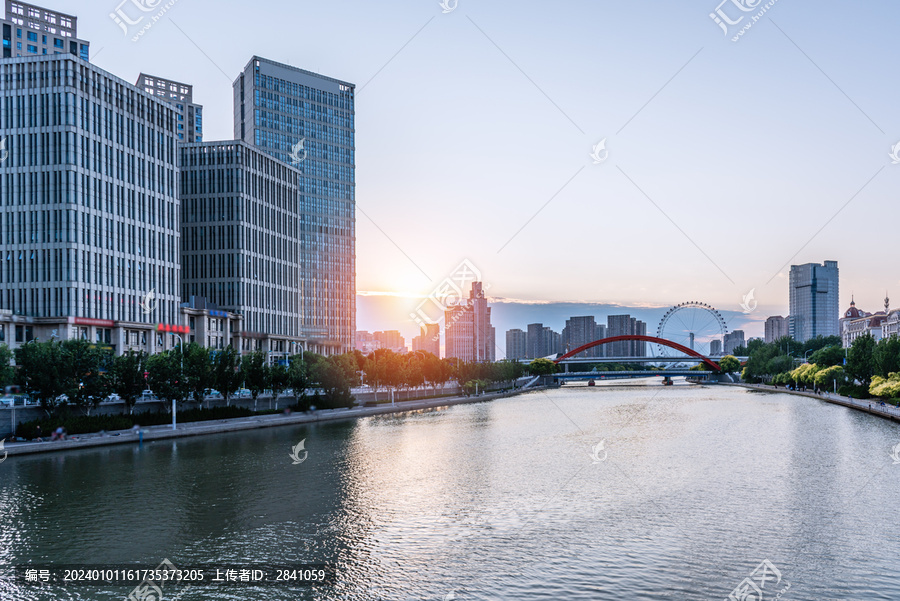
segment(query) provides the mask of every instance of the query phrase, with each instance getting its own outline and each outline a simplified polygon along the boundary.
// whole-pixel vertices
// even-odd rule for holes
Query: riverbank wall
[[[546,388],[545,386],[534,386],[527,389],[488,393],[475,396],[457,396],[400,401],[369,407],[362,406],[350,409],[318,410],[304,413],[272,414],[233,419],[182,423],[173,430],[170,425],[165,425],[113,432],[78,435],[63,441],[5,443],[5,452],[12,456],[123,444],[140,444],[153,441],[272,427],[343,420],[440,408],[456,405],[485,402]],[[383,398],[383,393],[379,393],[379,398]],[[284,402],[284,396],[279,402]]]

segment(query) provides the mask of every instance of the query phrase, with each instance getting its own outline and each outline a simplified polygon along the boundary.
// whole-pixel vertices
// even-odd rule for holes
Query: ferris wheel
[[[657,332],[657,337],[677,343],[696,351],[708,357],[711,355],[713,341],[718,340],[721,346],[724,342],[724,338],[727,333],[727,324],[721,314],[713,307],[705,303],[692,301],[675,305],[669,309],[660,321]],[[683,353],[663,345],[658,345],[660,356],[678,356]],[[719,346],[720,352],[723,347]]]

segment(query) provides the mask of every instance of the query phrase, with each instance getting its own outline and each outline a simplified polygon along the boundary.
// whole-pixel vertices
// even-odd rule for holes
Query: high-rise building
[[[535,323],[527,325],[526,344],[526,358],[531,359],[548,356],[548,352],[544,332],[544,327],[542,323]]]
[[[445,356],[449,358],[453,357],[466,361],[494,361],[496,356],[495,329],[491,324],[491,310],[484,295],[483,282],[477,281],[472,283],[469,298],[447,308],[445,312]]]
[[[375,338],[373,334],[367,331],[357,331],[355,334],[355,349],[360,351],[364,354],[367,355],[382,347]]]
[[[420,328],[420,335],[413,339],[413,351],[426,351],[440,358],[441,357],[440,346],[440,328],[439,324],[428,324]]]
[[[544,342],[544,346],[547,352],[547,356],[559,354],[562,348],[562,338],[561,333],[555,331],[548,327],[544,327],[543,330]]]
[[[301,277],[298,287],[301,300],[298,306],[310,328],[309,336],[318,336],[324,330],[324,337],[346,350],[353,348],[355,322],[355,85],[255,56],[234,82],[234,136],[284,162],[296,166],[301,172],[299,205],[304,207],[298,228],[300,246],[293,258],[299,262]]]
[[[796,341],[803,342],[819,336],[837,336],[841,334],[839,326],[840,311],[839,306],[839,270],[837,261],[827,261],[822,265],[816,264],[792,265],[789,278],[790,294],[790,307],[789,326],[790,334]]]
[[[159,77],[141,73],[136,84],[145,91],[172,104],[178,112],[176,119],[176,133],[179,141],[189,143],[202,142],[202,106],[193,102],[193,89],[191,85]]]
[[[2,28],[2,44],[3,58],[65,54],[71,54],[89,62],[89,42],[78,38],[77,33],[77,17],[50,10],[34,5],[13,0],[5,0],[5,18],[0,21]]]
[[[389,330],[385,331],[380,331],[373,334],[374,339],[379,343],[380,348],[388,349],[398,353],[404,353],[408,352],[405,339],[398,330]]]
[[[564,351],[569,352],[583,345],[606,337],[606,325],[601,324],[597,324],[593,316],[584,316],[580,317],[572,317],[566,321],[566,325],[562,332],[562,346]],[[587,357],[599,357],[604,356],[604,347],[601,345],[589,349],[580,353],[580,356]]]
[[[170,347],[173,337],[162,334],[171,326],[181,327],[180,260],[181,237],[174,108],[132,85],[68,53],[54,55],[12,58],[0,61],[0,127],[6,144],[0,182],[0,308],[5,311],[2,338],[18,344],[30,338],[51,339],[83,338],[113,346],[118,354],[132,341],[148,352]],[[6,338],[6,329],[16,326],[16,338]]]
[[[260,350],[276,353],[297,353],[302,345],[304,350],[328,354],[345,350],[340,342],[329,339],[325,330],[315,330],[315,324],[304,308],[302,273],[297,260],[301,245],[301,226],[306,214],[300,199],[301,175],[298,170],[241,141],[179,144],[181,170],[183,297],[202,296],[223,308],[244,315],[242,351]]]
[[[511,360],[517,360],[527,358],[527,336],[526,332],[520,329],[511,329],[506,332],[506,359]]]
[[[717,338],[710,341],[710,356],[715,357],[722,356],[723,341]]]
[[[724,355],[730,355],[734,353],[735,349],[745,347],[745,333],[741,330],[735,330],[732,332],[726,333],[724,339]]]
[[[789,328],[789,321],[785,318],[781,316],[770,316],[765,323],[765,334],[764,339],[765,343],[771,343],[776,341],[783,337],[790,335]]]
[[[612,315],[608,317],[607,338],[630,335],[639,335],[646,336],[646,323],[627,315]],[[606,345],[606,357],[647,357],[646,343],[641,341],[618,341]]]

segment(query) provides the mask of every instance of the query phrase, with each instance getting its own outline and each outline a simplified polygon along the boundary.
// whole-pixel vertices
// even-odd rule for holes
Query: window
[[[27,40],[36,42],[37,40],[37,34],[34,32],[27,32]]]
[[[17,28],[16,33],[17,31],[16,37],[20,39],[22,38],[22,30]]]
[[[36,54],[37,52],[37,47],[34,45],[28,45],[27,48],[28,52]]]
[[[88,340],[88,328],[86,327],[81,327],[80,330],[80,338],[83,340]]]
[[[15,342],[20,343],[24,341],[24,328],[20,325],[15,325]]]
[[[55,39],[54,40],[54,47],[62,49],[64,48],[64,43],[62,39],[57,38]]]

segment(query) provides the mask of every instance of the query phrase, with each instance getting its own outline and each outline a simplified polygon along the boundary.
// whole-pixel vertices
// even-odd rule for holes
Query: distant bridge
[[[707,371],[693,371],[685,369],[671,369],[673,370],[650,371],[618,371],[564,372],[552,374],[553,378],[560,381],[583,380],[589,380],[602,381],[615,379],[638,378],[648,378],[661,377],[665,379],[670,379],[674,377],[684,377],[694,379],[709,380],[711,376],[716,376],[716,373]]]
[[[553,362],[557,364],[572,362],[603,362],[596,360],[602,358],[590,358],[586,357],[573,360],[571,358],[584,351],[595,347],[616,342],[632,341],[647,342],[669,347],[682,353],[688,357],[678,361],[694,361],[698,360],[704,363],[716,373],[720,371],[719,365],[707,357],[692,349],[672,341],[656,337],[641,335],[625,335],[606,338],[594,341],[581,346],[563,355]],[[623,363],[636,362],[646,362],[646,358],[633,357],[622,361]]]

